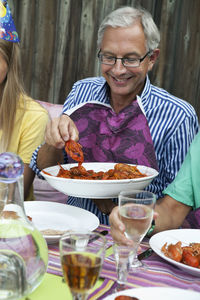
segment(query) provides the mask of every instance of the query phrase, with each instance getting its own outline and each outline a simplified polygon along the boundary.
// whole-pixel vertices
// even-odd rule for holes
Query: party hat
[[[10,9],[6,0],[0,0],[0,39],[2,39],[13,42],[19,42],[19,38],[13,21]]]

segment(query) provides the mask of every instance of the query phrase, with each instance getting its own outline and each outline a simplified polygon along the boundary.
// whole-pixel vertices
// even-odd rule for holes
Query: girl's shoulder
[[[34,113],[38,112],[39,113],[43,113],[48,114],[47,110],[39,103],[37,101],[26,95],[21,95],[19,101],[19,108],[25,110],[25,112],[29,112],[29,113],[33,112]]]

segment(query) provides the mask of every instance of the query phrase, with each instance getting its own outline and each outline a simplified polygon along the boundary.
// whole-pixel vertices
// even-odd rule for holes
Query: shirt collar
[[[145,101],[149,98],[151,91],[151,85],[148,75],[146,75],[146,80],[144,88],[140,96],[140,97],[143,103]]]
[[[98,78],[100,79],[100,84],[99,86],[96,90],[96,95],[97,99],[101,101],[103,98],[103,101],[101,102],[103,102],[110,105],[110,94],[109,89],[110,91],[109,84],[108,86],[107,82],[103,76],[102,76]]]

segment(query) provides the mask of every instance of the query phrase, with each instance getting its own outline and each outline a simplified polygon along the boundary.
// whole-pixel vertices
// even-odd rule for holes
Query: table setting
[[[187,266],[183,267],[178,265],[159,253],[159,252],[165,241],[168,241],[164,231],[164,240],[159,238],[158,233],[151,238],[144,237],[150,226],[153,218],[153,208],[155,204],[155,197],[150,197],[152,203],[151,208],[148,213],[148,220],[139,235],[135,250],[138,254],[138,258],[141,263],[142,260],[142,266],[135,268],[130,266],[129,270],[125,276],[126,280],[123,284],[123,290],[117,290],[119,278],[116,262],[116,254],[113,252],[115,244],[110,233],[110,226],[100,224],[91,218],[92,226],[87,215],[86,229],[103,234],[107,240],[105,257],[99,274],[99,278],[87,297],[88,300],[104,299],[109,300],[114,300],[119,295],[127,295],[140,297],[136,299],[145,300],[146,295],[152,295],[152,299],[158,299],[158,294],[166,295],[173,299],[180,295],[185,300],[187,295],[191,299],[196,299],[200,292],[200,277],[197,268],[188,267],[194,269],[192,273],[186,271]],[[73,168],[75,164],[69,164],[68,166],[64,165],[45,169],[43,174],[46,180],[55,188],[64,193],[77,196],[88,197],[103,199],[108,198],[108,194],[113,197],[118,196],[121,190],[130,191],[134,189],[142,190],[157,176],[157,172],[148,168],[144,169],[137,166],[140,172],[143,172],[148,176],[134,179],[110,180],[87,180],[62,178],[56,177],[61,167],[68,169]],[[47,276],[44,280],[44,285],[51,281],[56,282],[59,287],[60,299],[70,299],[70,290],[66,283],[64,282],[60,256],[59,242],[61,235],[58,235],[57,240],[51,240],[44,235],[48,243],[48,248],[49,258],[47,270]],[[102,171],[107,172],[113,165],[104,165],[99,169],[100,163],[85,164],[86,168],[92,169],[97,172]],[[36,291],[31,294],[27,300],[35,300],[37,295],[37,300],[44,299],[46,291],[42,290],[42,284]],[[195,229],[191,229],[193,233],[193,241],[200,242],[197,238],[198,234]],[[55,285],[55,290],[48,297],[53,300],[58,291]],[[67,225],[64,229],[77,229],[79,226],[73,228],[73,224]],[[137,213],[146,215],[146,211],[140,209]],[[116,192],[117,183],[123,185]],[[71,189],[70,185],[72,181],[76,187]],[[98,246],[98,238],[92,242]],[[44,229],[44,224],[38,224],[39,227]],[[132,264],[135,257],[135,253],[132,257]],[[176,233],[178,241],[180,233]],[[183,295],[185,289],[188,293]],[[64,182],[66,181],[66,185],[60,184]],[[161,240],[163,244],[157,243]],[[127,262],[125,266],[129,266]],[[149,292],[145,292],[147,288]],[[58,205],[64,205],[59,203]]]
[[[130,289],[132,295],[134,295],[133,291],[135,290],[137,295],[139,289],[143,289],[140,293],[143,298],[143,293],[147,294],[144,289],[160,288],[164,289],[169,288],[174,290],[174,300],[176,296],[175,289],[178,294],[181,290],[190,292],[189,297],[191,300],[193,295],[192,292],[200,293],[200,276],[195,276],[178,267],[167,260],[158,255],[155,251],[151,251],[149,256],[143,259],[145,263],[145,268],[140,268],[128,274],[125,290],[118,293],[126,295]],[[66,284],[62,281],[63,275],[60,260],[59,247],[58,243],[48,245],[49,260],[46,277],[40,286],[31,294],[30,294],[26,300],[36,300],[45,299],[46,295],[48,295],[48,300],[55,299],[56,295],[60,295],[60,299],[70,299],[70,292]],[[110,227],[106,225],[100,225],[95,231],[99,232],[106,231],[109,233],[105,236],[107,240],[107,247],[106,254],[98,282],[88,297],[89,300],[99,299],[114,300],[113,295],[117,294],[117,293],[109,294],[115,289],[117,277],[116,266],[112,246],[114,243],[110,234]],[[140,245],[139,254],[150,248],[151,239],[145,238]],[[49,295],[45,286],[50,287],[51,289],[51,294]],[[198,229],[195,238],[200,234]],[[196,231],[195,229],[190,229],[188,230]],[[186,295],[181,298],[186,299]],[[157,290],[152,290],[156,293],[157,293]],[[53,283],[54,289],[52,289],[52,285]],[[95,241],[97,244],[98,240]]]
[[[20,212],[23,218],[22,223],[26,225],[31,233],[32,226],[36,232],[40,231],[40,243],[46,240],[48,255],[48,264],[41,283],[20,300],[37,300],[72,299],[72,294],[80,293],[79,298],[74,295],[74,299],[103,300],[119,300],[118,296],[126,295],[135,299],[143,300],[148,299],[158,299],[159,295],[163,295],[162,300],[167,299],[166,295],[172,300],[180,296],[183,299],[198,300],[200,293],[200,268],[191,267],[178,262],[173,261],[162,253],[162,248],[165,243],[175,243],[181,240],[186,246],[190,243],[200,243],[200,229],[182,229],[165,231],[156,234],[149,239],[145,236],[152,223],[155,198],[151,193],[145,194],[144,187],[151,182],[157,173],[147,168],[143,177],[130,179],[115,179],[116,182],[125,184],[125,193],[121,190],[116,192],[119,196],[119,205],[122,210],[121,216],[126,227],[126,233],[134,242],[134,247],[130,250],[115,244],[110,233],[110,226],[99,224],[98,218],[93,214],[80,208],[58,203],[36,201],[31,203],[21,203],[21,211],[16,203],[14,213],[15,217]],[[97,273],[94,280],[83,292],[79,289],[74,292],[69,281],[71,277],[61,265],[68,252],[73,255],[71,261],[76,261],[79,270],[79,255],[81,258],[81,264],[87,265],[87,255],[91,252],[95,259],[88,257],[92,262],[92,267],[97,265]],[[107,198],[102,189],[102,181],[104,181],[114,197],[116,191],[112,192],[115,185],[114,180],[96,180],[90,180],[90,189],[77,189],[77,193],[84,190],[84,196],[87,197],[93,190],[93,198],[99,197],[103,201]],[[77,273],[77,279],[81,282],[87,280],[87,275],[81,279],[82,271]],[[66,184],[65,192],[70,194],[68,188],[70,184]],[[85,185],[81,179],[77,179],[80,184]],[[69,236],[73,237],[73,242],[68,241]],[[60,191],[60,185],[53,186]],[[77,231],[81,231],[81,235],[77,236]],[[140,173],[145,171],[138,167]],[[55,174],[46,176],[54,178]],[[61,180],[69,180],[64,178],[57,178]],[[15,299],[6,297],[0,299]],[[6,218],[7,213],[2,209]],[[133,189],[136,193],[133,196]],[[108,169],[103,171],[108,173]],[[97,184],[99,188],[95,189]],[[78,250],[78,256],[75,255]]]

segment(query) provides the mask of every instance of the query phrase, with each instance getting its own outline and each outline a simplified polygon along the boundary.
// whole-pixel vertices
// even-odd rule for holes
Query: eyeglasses
[[[102,54],[100,49],[98,55],[99,61],[103,64],[112,66],[115,65],[117,60],[120,59],[124,67],[139,67],[141,62],[153,51],[149,51],[141,58],[128,58],[122,57],[124,58],[119,58],[106,54]]]

